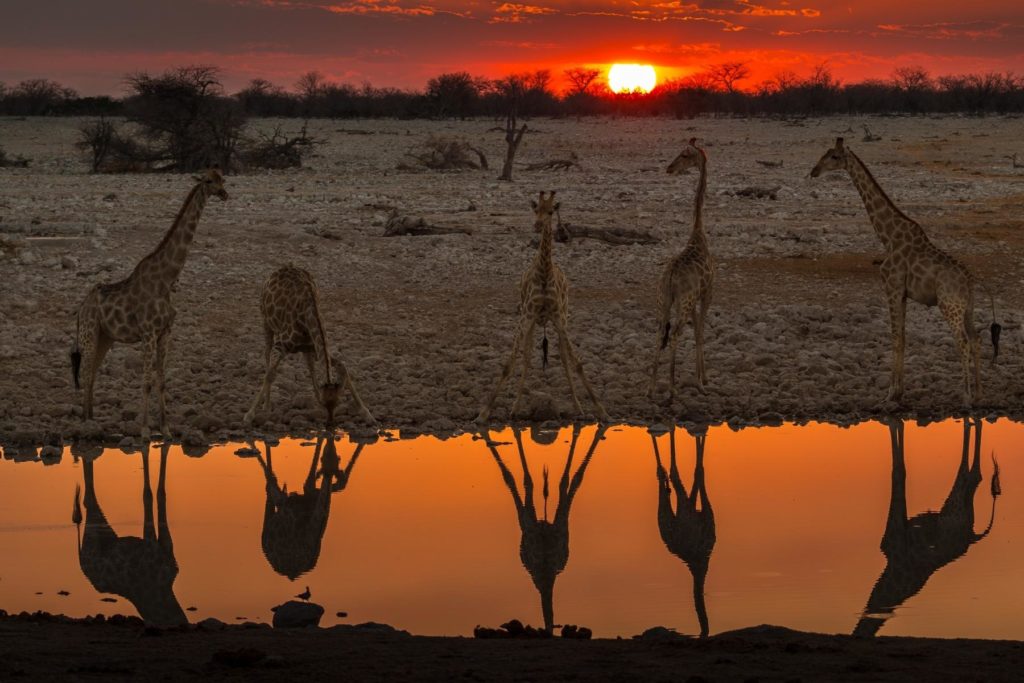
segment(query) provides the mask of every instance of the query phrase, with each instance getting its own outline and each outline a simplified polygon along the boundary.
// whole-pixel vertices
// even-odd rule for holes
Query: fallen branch
[[[578,162],[578,156],[575,152],[571,152],[569,157],[565,159],[553,159],[541,162],[532,163],[525,166],[525,171],[538,171],[547,170],[551,171],[558,170],[568,170],[574,167],[580,169],[582,168]]]
[[[784,162],[781,160],[776,161],[768,160],[757,160],[757,163],[768,168],[778,168],[782,167]]]
[[[750,186],[731,192],[736,196],[760,199],[767,198],[776,201],[778,192],[781,188],[781,186],[766,187],[760,186]]]
[[[862,124],[865,134],[861,141],[866,142],[874,142],[882,140],[881,136],[872,133],[866,124]]]
[[[385,224],[383,236],[411,236],[457,234],[464,234],[471,235],[473,231],[463,228],[448,228],[429,224],[421,217],[401,216],[396,209],[392,209]]]

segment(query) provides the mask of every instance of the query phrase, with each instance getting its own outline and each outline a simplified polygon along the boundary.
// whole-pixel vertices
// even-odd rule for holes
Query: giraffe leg
[[[156,361],[158,339],[155,334],[150,334],[143,339],[143,380],[142,387],[143,391],[141,417],[141,436],[144,441],[149,441],[151,435],[149,417],[150,394],[152,393],[155,361]]]
[[[981,344],[980,335],[974,324],[973,310],[969,307],[965,313],[964,324],[964,330],[969,342],[972,368],[972,375],[971,379],[973,383],[972,392],[975,403],[981,400],[981,392],[980,369],[981,364],[980,355],[980,348]]]
[[[165,440],[170,439],[171,435],[166,416],[165,373],[166,354],[170,335],[166,332],[157,339],[156,346],[155,368],[156,380],[156,387],[161,434]]]
[[[373,425],[378,423],[362,400],[356,387],[352,376],[345,365],[339,360],[337,364],[339,372],[344,376],[344,385],[349,391],[356,405],[367,422]]]
[[[707,313],[710,306],[712,293],[712,284],[709,282],[702,292],[700,298],[700,309],[696,334],[697,340],[698,374],[698,381],[701,391],[704,392],[704,384],[706,381],[706,373],[704,351],[704,332]]]
[[[510,412],[510,417],[515,415],[523,390],[531,368],[531,357],[534,350],[533,345],[534,336],[536,328],[536,321],[530,321],[523,335],[523,342],[521,347],[523,360],[523,366],[520,378]]]
[[[648,391],[648,398],[653,399],[657,384],[657,375],[663,350],[668,344],[668,339],[669,331],[667,328],[671,314],[671,303],[665,304],[663,297],[659,296],[658,307],[659,312],[658,321],[658,329],[656,333],[655,349],[652,364],[651,375],[651,379]]]
[[[971,407],[973,400],[971,378],[972,373],[971,362],[972,354],[971,343],[966,330],[964,312],[958,304],[940,300],[939,307],[953,333],[961,358],[963,389],[962,399],[964,407]]]
[[[522,320],[521,320],[514,335],[512,348],[507,361],[497,382],[488,400],[481,409],[476,419],[477,422],[483,422],[487,420],[493,408],[500,391],[511,375],[519,348],[521,343],[524,329]]]
[[[686,304],[679,307],[674,328],[672,331],[669,346],[670,357],[669,364],[670,385],[669,402],[670,404],[674,401],[676,393],[676,376],[675,372],[677,351],[678,345],[684,326],[687,313],[693,318],[694,303],[688,301]]]
[[[564,321],[559,321],[556,330],[559,335],[561,341],[564,339],[564,344],[566,355],[562,363],[571,362],[573,369],[580,379],[591,400],[597,409],[598,416],[601,421],[606,422],[610,421],[610,417],[601,402],[596,395],[584,372],[583,366],[573,345],[571,340],[568,335]]]
[[[320,389],[317,385],[315,370],[315,364],[316,360],[313,351],[304,351],[303,355],[306,362],[309,374],[315,402],[319,404],[321,401],[321,393]]]
[[[902,401],[903,390],[905,334],[906,296],[905,291],[901,290],[897,292],[892,292],[888,299],[893,354],[890,384],[886,398],[886,402],[898,402]]]
[[[261,402],[269,407],[269,403],[270,391],[278,366],[283,358],[283,354],[278,349],[272,349],[268,355],[268,361],[263,382],[258,392],[252,405],[244,418],[244,423],[248,426],[252,426],[256,411]]]
[[[692,321],[694,329],[695,343],[695,384],[697,389],[700,393],[704,393],[703,376],[704,372],[703,351],[703,315],[698,306],[694,306],[692,313]]]
[[[560,362],[564,370],[572,399],[578,413],[582,414],[583,410],[576,391],[574,383],[569,350],[568,350],[565,337],[558,330],[559,356]]]
[[[94,386],[97,373],[107,353],[114,343],[97,328],[94,333],[86,338],[82,346],[83,360],[82,372],[84,381],[83,408],[83,417],[87,420],[93,419]]]

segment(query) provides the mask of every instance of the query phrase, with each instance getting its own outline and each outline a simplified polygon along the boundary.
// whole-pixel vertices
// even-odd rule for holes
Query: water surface
[[[10,612],[42,609],[71,615],[137,613],[158,624],[206,619],[270,621],[271,607],[308,588],[326,609],[324,624],[379,621],[420,634],[469,634],[477,624],[495,626],[513,617],[535,625],[572,623],[590,626],[598,636],[632,635],[658,624],[686,633],[717,632],[766,623],[821,632],[1024,639],[1024,594],[1018,587],[1024,564],[1024,508],[1018,451],[1024,426],[1006,421],[968,425],[952,420],[923,427],[867,423],[848,428],[817,424],[740,430],[716,426],[697,436],[678,428],[671,436],[633,427],[566,429],[556,433],[491,432],[491,444],[468,435],[443,441],[432,437],[370,443],[286,441],[237,455],[242,443],[215,447],[200,458],[185,454],[178,445],[152,445],[147,455],[111,450],[76,455],[68,448],[56,465],[0,459],[0,607]],[[993,452],[1000,463],[999,497],[992,497]]]

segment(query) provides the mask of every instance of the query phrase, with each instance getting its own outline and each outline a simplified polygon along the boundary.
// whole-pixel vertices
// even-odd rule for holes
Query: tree
[[[153,155],[168,163],[164,168],[182,171],[194,171],[216,164],[229,171],[246,118],[238,102],[224,96],[217,67],[197,65],[172,69],[159,76],[140,73],[129,75],[127,81],[131,93],[125,102],[127,118],[140,126],[144,136],[152,146]]]
[[[65,87],[54,81],[46,79],[28,79],[22,81],[7,93],[6,99],[11,113],[34,116],[51,114],[60,106],[69,100],[76,98],[77,94],[74,90]]]
[[[708,75],[711,81],[720,89],[728,93],[732,94],[736,92],[736,85],[738,81],[743,80],[749,77],[750,71],[746,64],[739,62],[728,62],[711,67],[708,71]]]
[[[917,91],[930,89],[933,85],[932,80],[928,72],[923,68],[919,66],[914,66],[910,67],[899,67],[894,70],[892,78],[893,84],[898,88],[905,91]]]
[[[590,94],[590,90],[601,73],[599,69],[590,69],[579,67],[575,67],[563,71],[565,77],[569,82],[570,86],[567,90],[568,97],[577,97]]]
[[[518,128],[518,116],[520,107],[527,88],[527,78],[521,75],[512,75],[494,82],[494,89],[503,103],[506,114],[506,122],[504,130],[507,149],[502,173],[498,180],[512,181],[514,158],[527,128],[525,123]]]
[[[435,109],[435,115],[440,118],[455,117],[463,120],[476,113],[476,108],[481,92],[484,88],[484,83],[481,79],[473,77],[467,72],[454,72],[442,74],[429,80],[427,86],[427,96]]]

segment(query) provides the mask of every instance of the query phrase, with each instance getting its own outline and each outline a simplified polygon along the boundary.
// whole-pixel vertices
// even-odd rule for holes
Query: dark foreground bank
[[[1012,641],[956,640],[886,637],[871,639],[803,633],[769,625],[725,633],[706,639],[621,640],[486,640],[413,636],[384,627],[341,626],[327,629],[274,630],[264,625],[222,626],[191,625],[182,629],[161,630],[144,627],[137,618],[75,619],[49,615],[0,616],[0,680],[53,680],[238,678],[249,680],[312,680],[517,680],[787,681],[1018,680],[1024,665],[1024,643]]]

